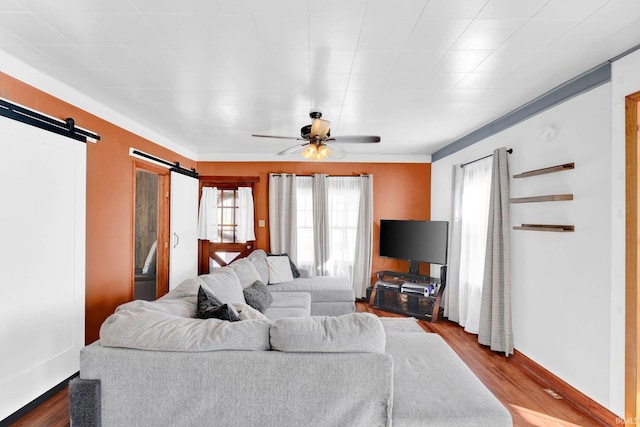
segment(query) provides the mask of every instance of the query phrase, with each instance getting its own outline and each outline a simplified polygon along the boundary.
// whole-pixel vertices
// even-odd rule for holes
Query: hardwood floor
[[[468,366],[505,406],[512,414],[514,426],[572,426],[587,427],[605,425],[582,412],[566,400],[552,398],[544,389],[548,387],[511,358],[506,358],[478,344],[475,336],[465,332],[456,324],[446,321],[434,323],[419,321],[420,326],[426,331],[440,334]],[[36,427],[65,427],[70,425],[68,413],[68,393],[66,388],[11,425],[13,427],[23,426]],[[400,317],[397,315],[370,308],[367,304],[358,302],[357,311],[371,312],[382,317]]]

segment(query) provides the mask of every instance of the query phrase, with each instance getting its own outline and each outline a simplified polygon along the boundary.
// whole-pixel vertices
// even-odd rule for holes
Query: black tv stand
[[[441,266],[441,278],[436,278],[419,274],[388,271],[380,271],[375,273],[377,278],[368,301],[370,305],[384,310],[404,314],[433,322],[437,322],[442,315],[441,300],[446,284],[446,266]]]

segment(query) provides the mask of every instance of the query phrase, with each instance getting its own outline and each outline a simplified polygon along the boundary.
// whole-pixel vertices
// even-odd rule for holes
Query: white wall
[[[624,317],[620,312],[620,286],[624,294],[624,262],[620,268],[620,253],[624,251],[623,213],[619,218],[620,208],[624,213],[624,159],[620,163],[618,147],[612,147],[612,84],[608,83],[583,94],[432,164],[432,220],[450,220],[451,202],[451,169],[453,164],[462,163],[491,153],[493,149],[503,146],[515,149],[509,158],[511,175],[521,172],[575,161],[575,170],[521,179],[511,179],[511,198],[550,194],[574,193],[574,201],[518,204],[511,204],[512,225],[526,223],[575,225],[575,233],[512,231],[512,265],[514,345],[516,349],[619,416],[624,413]],[[541,130],[550,124],[557,128],[557,135],[550,141],[544,141]]]

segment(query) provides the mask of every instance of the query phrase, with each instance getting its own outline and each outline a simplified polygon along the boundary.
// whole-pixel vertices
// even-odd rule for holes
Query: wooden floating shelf
[[[539,196],[516,198],[511,198],[510,201],[512,203],[524,203],[539,202],[562,201],[566,201],[573,200],[573,194],[559,194],[557,195],[551,195]]]
[[[558,172],[575,169],[575,162],[570,162],[572,163],[567,163],[559,165],[529,171],[518,174],[513,176],[513,178],[522,178],[540,175]]]
[[[559,225],[537,224],[523,224],[520,226],[514,226],[513,229],[516,230],[540,231],[551,232],[575,232],[575,226],[571,225]]]

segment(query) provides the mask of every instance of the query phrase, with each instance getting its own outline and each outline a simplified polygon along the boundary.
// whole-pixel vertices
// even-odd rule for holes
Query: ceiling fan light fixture
[[[331,151],[326,145],[322,144],[317,148],[316,153],[316,159],[318,160],[322,160],[329,156],[331,153]]]
[[[311,143],[309,143],[302,152],[302,156],[307,159],[314,159],[316,156],[317,152],[317,148],[315,144]]]

